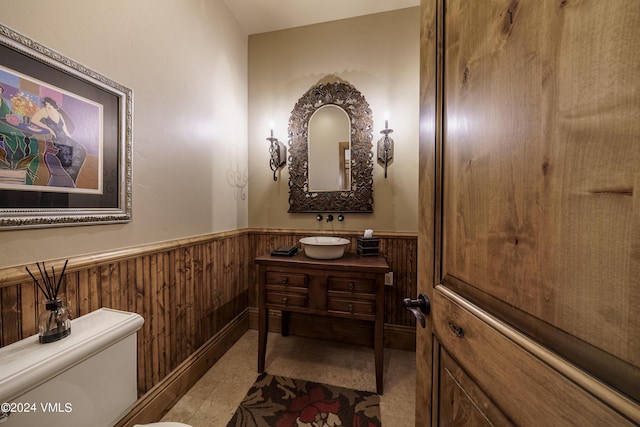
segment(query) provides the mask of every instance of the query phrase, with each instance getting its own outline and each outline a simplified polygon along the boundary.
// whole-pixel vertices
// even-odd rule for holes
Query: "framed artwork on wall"
[[[132,221],[131,189],[132,123],[133,97],[132,90],[0,24],[0,230],[7,229],[117,223]]]

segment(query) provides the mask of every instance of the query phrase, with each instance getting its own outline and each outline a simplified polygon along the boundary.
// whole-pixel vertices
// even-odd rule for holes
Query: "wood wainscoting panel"
[[[146,320],[138,334],[138,392],[140,397],[151,389],[206,343],[248,307],[248,291],[247,280],[249,238],[247,232],[240,230],[234,233],[221,233],[125,250],[94,256],[78,257],[70,260],[63,282],[64,296],[76,318],[103,307],[138,313]],[[0,268],[0,346],[5,346],[37,333],[37,318],[42,309],[42,296],[21,267]],[[47,261],[47,266],[61,268],[63,260]]]
[[[140,398],[153,389],[155,394],[161,393],[156,387],[163,387],[182,365],[247,309],[257,309],[257,268],[253,262],[254,258],[282,245],[299,245],[298,239],[310,235],[308,230],[258,230],[242,229],[87,255],[71,257],[63,279],[63,295],[76,318],[103,307],[138,313],[146,320],[138,335],[138,393]],[[381,249],[394,273],[394,285],[386,288],[385,323],[385,340],[392,348],[415,349],[415,320],[402,306],[402,298],[416,295],[416,266],[417,236],[411,234],[388,233],[379,235]],[[43,296],[32,282],[23,265],[0,268],[0,348],[37,333],[37,318],[43,307]],[[352,252],[357,247],[355,232],[337,234],[350,240]],[[47,266],[61,271],[64,259],[46,260]]]

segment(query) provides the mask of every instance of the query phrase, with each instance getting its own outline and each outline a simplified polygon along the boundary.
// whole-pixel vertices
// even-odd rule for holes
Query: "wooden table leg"
[[[265,359],[267,342],[268,326],[268,310],[260,308],[259,317],[259,329],[258,358],[258,373],[264,372],[265,366]]]
[[[281,326],[281,334],[284,338],[285,337],[289,335],[289,326],[290,312],[286,311],[282,311]]]
[[[384,356],[383,321],[379,320],[375,322],[375,331],[374,346],[375,364],[376,386],[377,393],[382,396],[383,392],[383,378]]]

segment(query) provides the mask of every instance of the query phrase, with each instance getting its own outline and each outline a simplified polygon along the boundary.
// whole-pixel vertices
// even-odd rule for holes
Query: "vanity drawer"
[[[376,282],[372,279],[365,279],[331,276],[328,280],[328,291],[333,291],[357,293],[375,294],[376,288]]]
[[[303,294],[288,293],[284,292],[267,291],[266,298],[266,303],[271,306],[286,307],[307,308],[307,295]]]
[[[344,298],[333,297],[329,296],[327,303],[327,307],[330,312],[338,312],[348,314],[371,316],[375,316],[375,301],[371,300],[348,299]]]
[[[307,288],[307,275],[303,274],[296,273],[292,273],[277,271],[266,271],[266,286],[275,285],[288,287],[295,288]]]

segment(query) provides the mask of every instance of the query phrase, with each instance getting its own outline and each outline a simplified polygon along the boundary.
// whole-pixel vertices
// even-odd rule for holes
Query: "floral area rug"
[[[381,427],[379,402],[379,396],[375,393],[355,390],[307,381],[275,376],[264,373],[259,376],[234,414],[227,427],[331,427],[338,426],[361,427]]]

